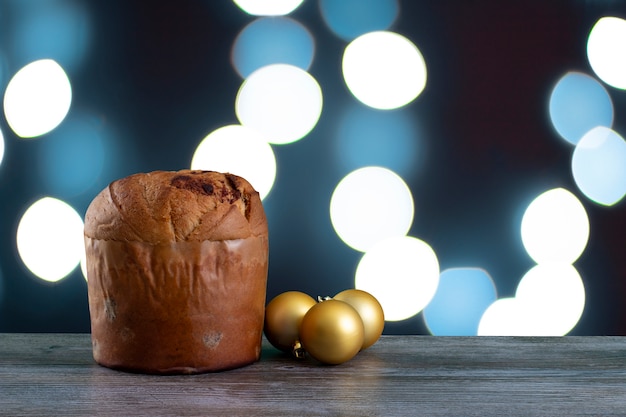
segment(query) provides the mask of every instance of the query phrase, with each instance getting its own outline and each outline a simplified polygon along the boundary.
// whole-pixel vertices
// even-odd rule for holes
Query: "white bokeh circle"
[[[386,31],[373,31],[360,36],[349,43],[345,49],[342,61],[343,77],[348,88],[359,101],[371,107],[384,110],[398,108],[406,105],[418,97],[426,86],[427,72],[425,61],[419,49],[407,38],[397,33]]]
[[[69,111],[72,99],[72,89],[67,75],[61,66],[52,59],[42,59],[31,63],[23,67],[12,77],[7,86],[4,97],[4,109],[7,122],[13,131],[19,136],[25,138],[40,136],[52,130],[62,122]]]
[[[304,0],[232,0],[243,11],[251,15],[258,16],[280,16],[289,14],[301,5]]]
[[[18,252],[25,266],[35,275],[45,281],[55,282],[65,277],[74,270],[84,256],[84,251],[83,220],[76,210],[63,201],[50,197],[44,197],[34,203],[25,211],[18,224],[16,239]]]
[[[501,298],[492,303],[483,314],[479,324],[478,336],[563,336],[570,332],[578,322],[584,310],[586,296],[582,279],[575,267],[570,264],[556,262],[537,265],[532,268],[523,276],[518,285],[515,297]]]
[[[529,336],[531,332],[526,319],[526,310],[520,301],[513,297],[499,298],[489,306],[483,314],[479,323],[477,335],[480,336]]]
[[[626,47],[626,20],[617,17],[607,16],[599,19],[592,28],[589,34],[587,44],[587,55],[590,65],[597,76],[604,82],[613,87],[621,89],[626,89]]]
[[[523,216],[521,226],[521,235],[523,244],[530,257],[537,263],[551,262],[574,263],[581,255],[587,244],[590,231],[589,220],[585,208],[577,197],[568,190],[561,188],[555,188],[541,194],[530,203]]]
[[[379,242],[364,253],[357,267],[355,275],[355,288],[369,292],[380,302],[385,314],[385,321],[398,321],[410,318],[420,312],[432,299],[437,289],[440,273],[438,259],[433,249],[425,242],[414,237],[403,236],[389,238]]]
[[[340,238],[349,246],[356,250],[365,251],[379,241],[390,237],[406,235],[412,225],[414,214],[414,205],[412,195],[409,188],[402,178],[389,169],[378,167],[363,167],[348,174],[339,182],[332,194],[330,204],[330,216],[333,227]]]
[[[287,64],[272,64],[260,68],[248,76],[242,84],[237,94],[235,105],[235,109],[238,120],[242,125],[257,130],[272,144],[285,144],[294,142],[303,138],[316,126],[322,111],[323,101],[321,88],[315,79],[306,71],[298,67]]]
[[[537,265],[531,269],[523,276],[518,285],[515,298],[526,306],[525,316],[528,323],[527,327],[532,330],[532,335],[539,336],[563,336],[573,329],[582,315],[585,305],[585,290],[582,279],[575,267],[570,264],[557,262]]]
[[[276,160],[273,150],[262,135],[256,131],[240,125],[228,125],[217,129],[208,134],[198,145],[193,155],[191,163],[191,169],[198,170],[206,170],[231,173],[243,177],[259,192],[261,199],[265,198],[272,188],[276,177]]]

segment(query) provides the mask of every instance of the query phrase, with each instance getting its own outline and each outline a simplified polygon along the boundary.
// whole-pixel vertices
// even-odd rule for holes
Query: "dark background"
[[[421,164],[414,177],[405,178],[416,200],[416,215],[410,234],[428,242],[437,253],[442,270],[450,267],[480,265],[492,275],[500,297],[513,296],[518,281],[533,264],[521,245],[519,229],[523,209],[539,192],[561,186],[578,193],[570,172],[571,145],[559,139],[549,121],[547,109],[549,92],[560,77],[572,69],[593,75],[586,58],[586,39],[593,24],[605,14],[626,18],[624,1],[531,1],[471,0],[401,1],[400,15],[390,30],[403,34],[419,46],[428,66],[428,84],[420,97],[401,111],[413,113],[428,141]],[[86,2],[91,27],[87,54],[79,67],[70,73],[74,96],[71,110],[88,112],[97,126],[112,132],[117,152],[107,155],[106,168],[92,189],[78,196],[61,196],[83,214],[92,198],[111,181],[134,172],[187,168],[199,140],[218,127],[238,123],[234,111],[235,95],[242,81],[229,60],[232,44],[239,31],[253,19],[227,0],[114,1]],[[330,295],[353,285],[354,270],[361,255],[341,242],[333,230],[328,213],[329,199],[336,184],[346,173],[330,160],[338,114],[353,100],[341,77],[341,57],[346,44],[326,27],[315,0],[308,0],[289,16],[303,24],[315,36],[316,52],[310,71],[324,92],[324,107],[318,126],[300,143],[274,147],[278,166],[277,180],[265,203],[269,221],[271,245],[268,298],[292,288],[316,295]],[[21,141],[10,131],[2,115],[0,122],[5,138],[5,155],[0,170],[0,271],[0,332],[88,332],[89,321],[85,282],[79,270],[56,284],[39,281],[22,265],[14,242],[17,223],[25,207],[49,192],[42,183],[33,157],[40,145],[37,140]],[[578,194],[591,220],[590,242],[576,266],[584,280],[587,300],[584,314],[571,334],[587,335],[626,334],[625,287],[626,208],[623,201],[609,208],[596,205]],[[613,128],[622,135],[626,132],[626,92],[610,89],[616,119]],[[386,325],[386,333],[420,334],[427,333],[420,314],[410,319]],[[13,60],[7,38],[0,42],[6,58],[2,92],[10,76],[26,63]],[[8,34],[13,19],[11,1],[0,5],[0,34]]]

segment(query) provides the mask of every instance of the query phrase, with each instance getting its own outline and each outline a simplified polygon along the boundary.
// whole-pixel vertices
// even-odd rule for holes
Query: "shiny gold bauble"
[[[334,296],[333,299],[343,301],[351,305],[359,314],[363,322],[364,328],[364,341],[361,350],[368,348],[376,342],[382,334],[385,322],[383,308],[375,297],[366,291],[355,289],[349,289],[341,292]]]
[[[353,307],[343,301],[330,299],[322,301],[310,308],[302,320],[300,331],[300,341],[305,351],[313,358],[325,364],[340,364],[353,358],[360,350],[363,344],[364,334],[363,323],[359,314]]]
[[[287,291],[276,296],[267,304],[265,312],[264,332],[266,337],[271,344],[280,350],[296,354],[297,345],[299,340],[299,330],[303,317],[312,306],[316,305],[316,300],[303,292],[295,291]]]

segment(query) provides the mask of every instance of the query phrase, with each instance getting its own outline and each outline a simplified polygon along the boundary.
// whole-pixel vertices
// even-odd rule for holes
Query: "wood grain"
[[[125,373],[104,368],[94,363],[91,354],[90,336],[86,334],[0,334],[0,415],[64,416],[127,415],[172,416],[442,416],[626,416],[626,339],[622,337],[571,337],[549,338],[393,336],[387,336],[349,362],[336,366],[323,366],[311,360],[297,361],[277,351],[264,341],[262,360],[252,365],[231,371],[190,376],[156,376]]]

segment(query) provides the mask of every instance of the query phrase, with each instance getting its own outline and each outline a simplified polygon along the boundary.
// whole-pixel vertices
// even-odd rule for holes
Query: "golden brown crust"
[[[104,366],[137,372],[161,374],[195,373],[236,368],[259,360],[264,314],[268,251],[267,236],[225,241],[181,242],[157,245],[140,242],[122,242],[86,238],[89,306],[94,360]]]
[[[96,239],[120,241],[138,241],[152,243],[211,240],[216,241],[267,235],[267,223],[259,195],[246,180],[233,174],[192,170],[175,171],[157,171],[132,175],[113,182],[94,199],[86,212],[85,221],[85,236]]]
[[[162,171],[134,175],[115,181],[99,193],[88,208],[85,218],[85,240],[89,303],[94,360],[101,365],[130,371],[161,374],[194,373],[223,370],[243,366],[259,359],[263,326],[269,251],[267,222],[259,195],[245,179],[234,175],[214,172],[185,170],[176,172]]]

